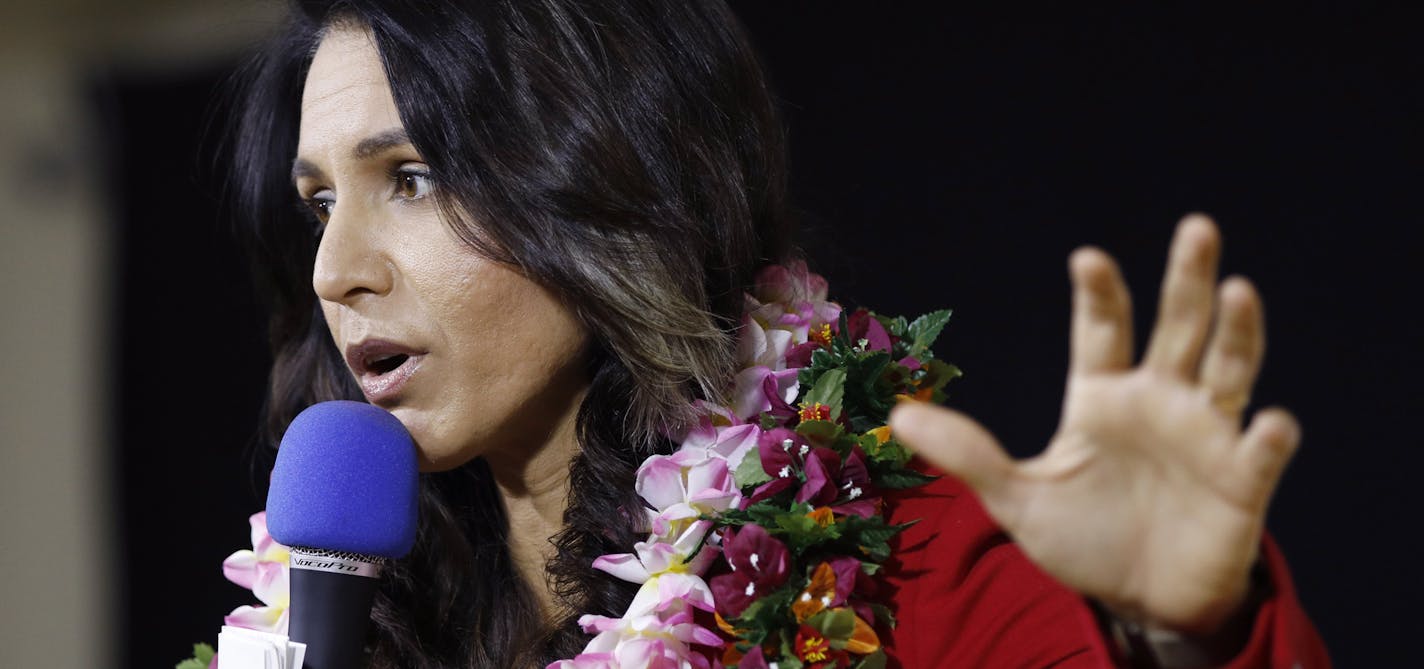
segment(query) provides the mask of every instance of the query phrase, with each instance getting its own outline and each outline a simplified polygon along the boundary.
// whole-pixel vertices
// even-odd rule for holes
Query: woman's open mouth
[[[406,383],[419,367],[425,356],[425,352],[401,344],[379,340],[367,340],[347,348],[346,355],[347,362],[369,402],[387,408],[395,404],[397,398]]]

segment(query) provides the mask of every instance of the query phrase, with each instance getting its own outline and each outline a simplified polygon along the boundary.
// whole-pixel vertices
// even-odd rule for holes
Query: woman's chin
[[[462,453],[462,449],[449,444],[449,439],[432,428],[439,422],[432,421],[426,413],[409,406],[397,406],[390,411],[402,424],[410,434],[416,447],[418,468],[421,473],[429,473],[445,471],[457,468],[470,460],[473,456]]]

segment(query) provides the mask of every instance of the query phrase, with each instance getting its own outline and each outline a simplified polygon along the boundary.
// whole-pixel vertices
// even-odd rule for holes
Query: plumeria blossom
[[[256,607],[248,605],[240,606],[225,617],[225,624],[255,630],[283,634],[287,632],[289,599],[289,549],[275,541],[267,531],[265,511],[251,515],[249,519],[253,549],[236,551],[223,562],[224,576],[232,582],[250,590],[265,606]]]
[[[734,413],[741,420],[745,421],[753,419],[763,412],[779,409],[795,401],[799,393],[796,369],[775,370],[765,366],[755,366],[739,372],[734,378],[732,396]]]
[[[709,449],[690,448],[681,450],[670,456],[655,455],[649,458],[638,470],[635,484],[637,492],[652,508],[655,514],[650,512],[653,532],[658,535],[668,536],[681,531],[672,529],[670,523],[693,520],[705,514],[714,514],[735,506],[741,497],[726,458]]]
[[[742,329],[738,338],[737,359],[739,363],[748,366],[764,366],[779,370],[786,368],[786,353],[793,344],[794,330],[765,326],[750,314],[743,316]]]
[[[828,284],[824,278],[809,271],[804,261],[797,260],[785,265],[771,265],[764,268],[759,272],[755,280],[754,298],[762,302],[795,303],[804,301],[824,302],[828,294]]]
[[[721,645],[721,640],[714,632],[696,624],[689,613],[681,612],[665,619],[655,615],[626,616],[621,618],[585,615],[579,621],[585,631],[597,634],[581,654],[570,660],[564,660],[550,664],[546,669],[710,669],[712,665],[703,655],[691,651],[688,644]]]

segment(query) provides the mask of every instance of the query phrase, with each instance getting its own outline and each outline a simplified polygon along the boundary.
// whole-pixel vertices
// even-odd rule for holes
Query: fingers
[[[988,496],[1006,484],[1013,471],[1014,465],[998,444],[996,439],[977,423],[958,412],[920,402],[902,402],[891,412],[890,423],[892,432],[898,440],[909,446],[932,464],[961,478],[983,496]]]
[[[1096,248],[1084,247],[1074,252],[1070,258],[1069,266],[1073,285],[1073,311],[1071,331],[1071,368],[1074,373],[1123,370],[1130,366],[1132,355],[1132,334],[1130,297],[1116,265],[1110,256]]]
[[[1195,378],[1202,347],[1211,320],[1215,278],[1220,245],[1219,234],[1213,222],[1204,215],[1195,214],[1185,217],[1178,227],[1172,243],[1162,290],[1157,322],[1152,334],[1144,360],[1145,366],[1163,373],[1189,379]]]
[[[1300,428],[1294,417],[1287,411],[1276,407],[1257,412],[1241,439],[1236,456],[1240,461],[1239,468],[1248,479],[1252,489],[1258,491],[1261,496],[1257,503],[1264,506],[1300,441]]]
[[[1252,388],[1260,368],[1265,348],[1264,319],[1260,298],[1249,281],[1240,277],[1232,277],[1223,282],[1219,291],[1218,317],[1201,367],[1201,383],[1211,394],[1214,403],[1228,415],[1239,416],[1249,403]]]

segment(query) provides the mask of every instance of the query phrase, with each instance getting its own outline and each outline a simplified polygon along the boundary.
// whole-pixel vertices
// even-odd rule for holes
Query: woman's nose
[[[382,295],[388,293],[392,284],[390,265],[372,228],[370,217],[359,210],[337,204],[333,207],[319,244],[314,264],[312,282],[314,290],[322,301],[348,304],[364,295]]]

